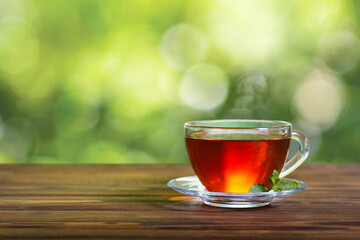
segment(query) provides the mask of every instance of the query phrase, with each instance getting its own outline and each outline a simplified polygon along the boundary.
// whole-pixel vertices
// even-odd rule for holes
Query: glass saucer
[[[213,192],[207,191],[196,176],[188,176],[171,180],[166,184],[173,189],[183,194],[200,197],[204,203],[211,206],[227,208],[249,208],[265,206],[269,204],[276,197],[282,197],[290,195],[295,193],[307,187],[306,183],[298,180],[294,180],[300,184],[300,187],[296,189],[280,191],[274,191],[254,193],[235,193],[217,192]]]

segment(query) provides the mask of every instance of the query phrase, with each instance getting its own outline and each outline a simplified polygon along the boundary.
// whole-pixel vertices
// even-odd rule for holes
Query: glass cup
[[[303,133],[292,129],[292,124],[284,121],[256,120],[213,120],[209,121],[195,121],[185,123],[185,138],[187,151],[193,170],[208,192],[239,193],[247,193],[253,184],[262,183],[270,188],[269,178],[275,169],[280,173],[280,177],[284,177],[292,172],[305,161],[309,153],[309,144],[308,140]],[[299,151],[291,158],[286,161],[291,138],[295,140],[300,144]]]

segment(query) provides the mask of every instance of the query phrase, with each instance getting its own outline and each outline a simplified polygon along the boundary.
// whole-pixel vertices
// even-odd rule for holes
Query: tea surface
[[[268,187],[270,186],[269,181],[269,177],[274,170],[280,172],[286,159],[290,142],[290,138],[283,138],[256,140],[213,139],[196,138],[186,137],[186,145],[189,158],[193,168],[202,183],[208,191],[221,192],[248,192],[252,185],[256,183],[263,183]]]

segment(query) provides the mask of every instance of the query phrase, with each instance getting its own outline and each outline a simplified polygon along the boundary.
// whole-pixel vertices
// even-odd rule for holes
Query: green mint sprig
[[[296,181],[290,179],[280,178],[279,179],[279,174],[275,169],[272,174],[269,179],[269,180],[271,187],[272,188],[267,189],[265,185],[261,183],[257,183],[252,186],[249,191],[250,192],[267,192],[271,190],[275,191],[279,191],[295,189],[300,187],[299,183]]]

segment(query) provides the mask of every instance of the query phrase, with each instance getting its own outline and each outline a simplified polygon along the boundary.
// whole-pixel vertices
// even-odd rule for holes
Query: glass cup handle
[[[292,172],[298,167],[305,161],[309,154],[309,142],[305,135],[299,131],[293,130],[291,139],[292,139],[296,140],[299,144],[300,145],[299,150],[290,160],[286,161],[282,170],[279,177],[281,178],[286,176]]]

